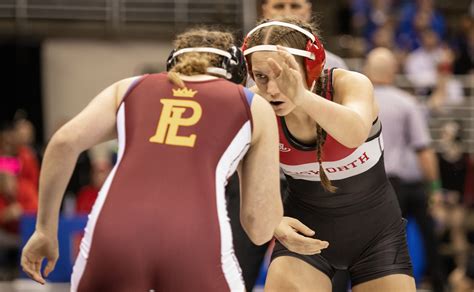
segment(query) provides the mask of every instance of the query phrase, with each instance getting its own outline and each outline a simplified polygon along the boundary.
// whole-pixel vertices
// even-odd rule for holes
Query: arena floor
[[[0,291],[3,292],[68,292],[70,285],[67,283],[48,283],[44,286],[37,283],[31,280],[24,279],[21,279],[10,282],[0,282]]]

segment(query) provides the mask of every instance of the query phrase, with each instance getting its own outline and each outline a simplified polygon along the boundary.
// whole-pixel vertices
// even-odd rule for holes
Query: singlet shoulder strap
[[[333,81],[333,73],[335,69],[338,69],[335,67],[328,70],[326,69],[328,71],[326,77],[326,98],[329,100],[333,101],[334,92]]]
[[[374,121],[373,120],[372,126],[367,139],[366,142],[370,141],[380,136],[381,135],[382,127],[381,121],[378,116]]]
[[[333,99],[334,88],[333,87],[333,70],[338,68],[332,68],[330,69],[324,69],[324,70],[320,77],[317,81],[315,87],[313,91],[317,94],[327,99],[332,101]]]
[[[251,106],[253,101],[254,95],[254,94],[251,90],[247,88],[242,86],[243,87],[241,87],[243,91],[246,98],[246,100],[249,106]]]

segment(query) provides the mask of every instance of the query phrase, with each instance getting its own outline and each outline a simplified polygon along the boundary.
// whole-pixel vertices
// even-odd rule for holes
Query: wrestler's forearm
[[[358,112],[351,108],[327,100],[311,92],[306,91],[306,95],[302,99],[300,107],[303,110],[325,130],[330,135],[340,143],[349,148],[355,148],[359,146],[367,139],[370,129],[370,125],[367,124]]]
[[[39,205],[36,229],[45,233],[52,234],[57,234],[59,212],[63,196],[69,180],[73,172],[76,161],[80,151],[76,149],[71,140],[57,132],[51,140],[46,150],[40,174],[39,191]]]

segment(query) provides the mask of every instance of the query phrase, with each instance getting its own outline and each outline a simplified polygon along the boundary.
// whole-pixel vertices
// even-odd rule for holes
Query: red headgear
[[[259,25],[250,31],[245,37],[242,49],[246,58],[248,69],[248,71],[252,76],[251,65],[247,56],[256,51],[277,51],[277,47],[274,45],[259,45],[249,48],[247,46],[248,38],[256,31],[264,27],[271,26],[282,26],[294,29],[302,33],[309,38],[304,51],[295,48],[283,47],[291,54],[304,57],[304,64],[306,71],[306,81],[309,88],[313,85],[314,81],[319,78],[325,63],[325,52],[323,46],[317,37],[310,32],[296,25],[289,23],[278,21],[271,21]]]

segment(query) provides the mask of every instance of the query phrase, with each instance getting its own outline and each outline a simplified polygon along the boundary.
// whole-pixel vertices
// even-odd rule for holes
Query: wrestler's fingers
[[[299,68],[298,64],[295,58],[292,54],[287,51],[287,49],[281,46],[277,46],[277,53],[284,59],[286,64],[292,69],[298,70]]]

